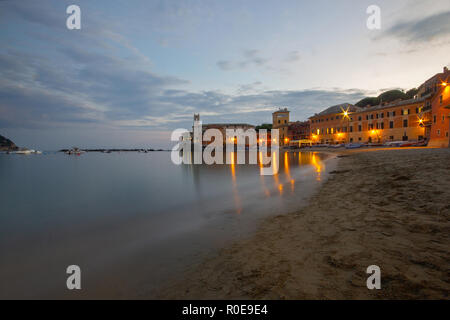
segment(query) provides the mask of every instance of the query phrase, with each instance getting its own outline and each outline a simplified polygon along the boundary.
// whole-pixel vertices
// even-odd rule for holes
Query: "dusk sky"
[[[17,145],[44,150],[54,150],[65,147],[171,147],[170,132],[177,128],[191,128],[193,113],[200,113],[203,122],[242,122],[256,124],[271,122],[271,113],[279,106],[290,108],[292,120],[303,120],[329,106],[341,103],[355,103],[366,95],[378,95],[382,90],[394,88],[409,89],[417,86],[450,64],[450,12],[448,0],[438,1],[222,1],[130,1],[0,0],[0,134],[12,139]],[[81,30],[67,30],[66,25],[66,7],[75,3],[81,7]],[[381,8],[381,30],[368,30],[366,8],[373,3]]]

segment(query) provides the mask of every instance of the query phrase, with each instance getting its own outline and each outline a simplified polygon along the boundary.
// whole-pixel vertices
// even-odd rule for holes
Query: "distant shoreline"
[[[89,152],[104,152],[102,153],[111,152],[155,152],[166,151],[170,151],[172,150],[164,149],[157,149],[149,148],[151,149],[139,148],[134,148],[130,149],[126,148],[95,148],[89,149],[91,148],[87,149],[79,149],[80,151]],[[73,150],[71,149],[61,149],[56,152],[67,152]]]

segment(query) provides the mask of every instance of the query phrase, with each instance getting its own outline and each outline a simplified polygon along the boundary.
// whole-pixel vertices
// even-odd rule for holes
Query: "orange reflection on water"
[[[320,181],[321,179],[321,173],[323,170],[323,166],[324,166],[320,160],[316,155],[315,151],[312,155],[311,160],[311,164],[315,167],[317,175],[317,181]]]
[[[288,154],[286,151],[284,154],[284,165],[285,173],[287,178],[290,182],[291,188],[291,192],[294,192],[295,186],[295,181],[296,180],[292,179],[290,172],[290,168]]]
[[[260,176],[261,186],[264,193],[266,197],[270,197],[270,195],[271,195],[269,190],[266,186],[263,173],[262,172],[264,166],[263,165],[263,155],[261,151],[258,154],[259,163],[260,171]]]
[[[280,183],[278,174],[279,172],[279,171],[278,152],[272,152],[272,160],[271,164],[272,168],[274,181],[279,191],[280,195],[282,195],[283,191],[283,185]]]
[[[236,166],[234,158],[235,154],[235,152],[231,152],[230,155],[231,159],[230,160],[230,165],[232,177],[233,195],[234,200],[237,214],[240,214],[242,210],[241,202],[237,186],[236,177],[236,170],[235,166]]]

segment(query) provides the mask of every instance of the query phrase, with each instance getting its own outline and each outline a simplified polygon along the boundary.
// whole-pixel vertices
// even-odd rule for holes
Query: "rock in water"
[[[0,135],[0,151],[15,151],[19,149],[12,141]]]

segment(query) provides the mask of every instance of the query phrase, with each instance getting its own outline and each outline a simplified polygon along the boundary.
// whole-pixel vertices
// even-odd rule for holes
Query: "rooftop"
[[[277,111],[273,112],[273,114],[278,113],[285,113],[290,111],[286,108],[279,108]]]

